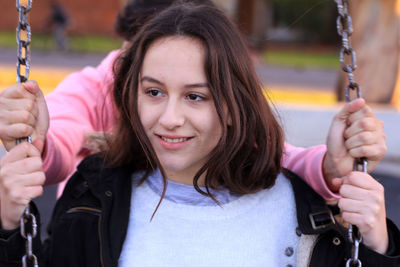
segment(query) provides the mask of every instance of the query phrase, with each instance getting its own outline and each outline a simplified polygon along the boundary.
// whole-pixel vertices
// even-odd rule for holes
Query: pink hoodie
[[[83,148],[86,133],[96,132],[111,131],[115,120],[115,113],[109,93],[113,80],[112,66],[115,59],[121,52],[117,50],[109,53],[97,68],[85,67],[82,71],[71,74],[59,84],[57,88],[50,94],[46,98],[50,116],[50,126],[47,136],[45,150],[43,154],[44,166],[48,185],[59,183],[58,196],[62,193],[69,176],[75,171],[76,167],[83,158],[88,155],[89,151]],[[317,192],[326,199],[338,198],[329,190],[324,180],[322,172],[322,163],[327,148],[323,145],[304,149],[285,143],[285,153],[283,159],[283,166],[298,174]]]

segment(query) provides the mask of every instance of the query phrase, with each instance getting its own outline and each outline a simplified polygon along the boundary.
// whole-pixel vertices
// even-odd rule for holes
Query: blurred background
[[[260,78],[275,104],[289,143],[305,147],[324,143],[331,119],[343,104],[344,87],[347,83],[346,77],[341,70],[339,60],[339,53],[341,42],[336,30],[337,8],[335,0],[214,0],[215,4],[221,8],[236,23],[247,40]],[[355,79],[361,86],[362,95],[374,109],[377,117],[385,122],[388,149],[387,154],[373,175],[386,187],[388,216],[400,226],[400,81],[399,77],[400,33],[400,0],[349,1],[354,31],[350,43],[356,52],[358,69],[354,72]],[[87,65],[97,66],[109,51],[120,48],[123,41],[114,34],[113,26],[116,15],[128,0],[71,0],[65,1],[41,0],[33,2],[29,17],[32,30],[31,57],[31,74],[29,78],[37,81],[46,94],[51,92],[66,75]],[[0,21],[0,89],[4,89],[15,83],[16,44],[15,31],[18,19],[14,1],[2,1]],[[54,188],[49,188],[43,197],[38,200],[47,220],[55,194]]]

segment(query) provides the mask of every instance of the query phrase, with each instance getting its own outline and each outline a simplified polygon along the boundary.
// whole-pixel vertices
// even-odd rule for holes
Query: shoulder
[[[89,156],[83,159],[81,163],[78,165],[76,174],[83,177],[85,180],[94,182],[98,183],[105,182],[109,180],[114,177],[129,176],[135,171],[132,167],[128,165],[118,166],[110,166],[104,157],[101,153],[97,153]]]
[[[62,213],[66,209],[72,205],[77,205],[77,203],[97,203],[104,198],[106,191],[114,192],[112,196],[119,197],[124,195],[130,195],[132,177],[133,170],[129,166],[111,167],[110,168],[102,156],[98,154],[94,154],[85,158],[79,165],[76,172],[69,179],[61,197],[57,203],[57,210]]]
[[[97,68],[100,71],[104,73],[108,76],[111,76],[106,78],[111,79],[113,70],[113,66],[115,61],[121,53],[123,51],[119,50],[112,50],[114,51],[109,52],[105,58],[102,61]]]
[[[297,217],[300,229],[305,234],[320,234],[330,230],[338,230],[337,225],[334,220],[333,214],[330,206],[328,206],[324,199],[318,194],[302,179],[296,174],[286,169],[284,169],[282,173],[290,182],[293,189],[295,200]]]
[[[129,166],[110,167],[104,158],[101,154],[94,154],[87,157],[79,164],[75,173],[71,177],[68,182],[63,195],[69,194],[74,194],[77,192],[88,190],[94,192],[93,193],[104,190],[104,188],[112,187],[113,188],[123,188],[131,182],[131,176],[134,170]]]

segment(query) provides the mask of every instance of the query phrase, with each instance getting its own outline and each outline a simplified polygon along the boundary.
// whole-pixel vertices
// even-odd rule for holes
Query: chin
[[[183,169],[181,164],[178,164],[176,163],[180,161],[178,160],[173,160],[173,162],[171,159],[164,161],[160,160],[161,165],[164,169],[165,171],[169,171],[176,172],[181,171]]]

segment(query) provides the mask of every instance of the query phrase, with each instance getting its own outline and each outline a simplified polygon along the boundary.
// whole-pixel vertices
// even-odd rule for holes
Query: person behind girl
[[[146,25],[116,62],[113,100],[118,112],[117,124],[106,150],[85,159],[70,180],[56,206],[50,227],[50,238],[40,248],[40,242],[35,239],[34,253],[39,256],[42,266],[293,266],[343,266],[350,253],[349,243],[343,234],[344,228],[333,221],[312,227],[312,222],[321,212],[330,213],[324,201],[294,174],[282,169],[283,133],[264,95],[243,41],[236,29],[220,11],[210,6],[198,6],[182,3],[165,10]],[[352,172],[344,176],[340,191],[339,206],[344,220],[357,226],[364,239],[358,255],[365,266],[398,266],[400,257],[398,240],[400,233],[393,223],[386,221],[382,186],[366,173]],[[1,262],[18,264],[24,252],[24,245],[17,228],[19,219],[29,201],[40,193],[44,179],[40,151],[32,144],[22,143],[11,149],[2,162],[0,177],[1,224],[0,243]]]
[[[108,93],[113,82],[112,65],[116,58],[124,49],[111,52],[97,68],[87,67],[80,72],[69,75],[52,93],[47,96],[45,101],[37,84],[28,81],[25,85],[17,84],[3,91],[0,96],[0,138],[3,144],[8,151],[15,145],[15,139],[25,136],[30,135],[41,151],[46,175],[46,185],[60,183],[58,191],[60,196],[67,179],[75,170],[79,162],[98,147],[93,148],[91,140],[96,138],[98,132],[111,132],[114,128],[116,112]],[[294,147],[288,144],[284,146],[283,166],[295,172],[305,179],[318,193],[328,200],[338,196],[330,192],[338,190],[331,182],[333,178],[342,176],[352,170],[353,157],[367,157],[369,162],[367,170],[372,171],[383,157],[386,151],[382,122],[374,118],[372,111],[362,100],[358,100],[345,109],[335,120],[334,126],[331,132],[343,132],[339,130],[347,125],[347,120],[351,121],[352,125],[345,133],[346,143],[342,143],[342,136],[331,134],[328,139],[328,152],[323,145],[306,149]],[[171,5],[174,0],[133,0],[127,4],[116,20],[116,30],[125,40],[126,46],[143,24],[160,11]],[[192,3],[202,3],[212,6],[212,2],[207,0],[191,0]],[[48,106],[50,118],[50,128],[47,113],[46,102]],[[365,118],[359,114],[366,114]]]

